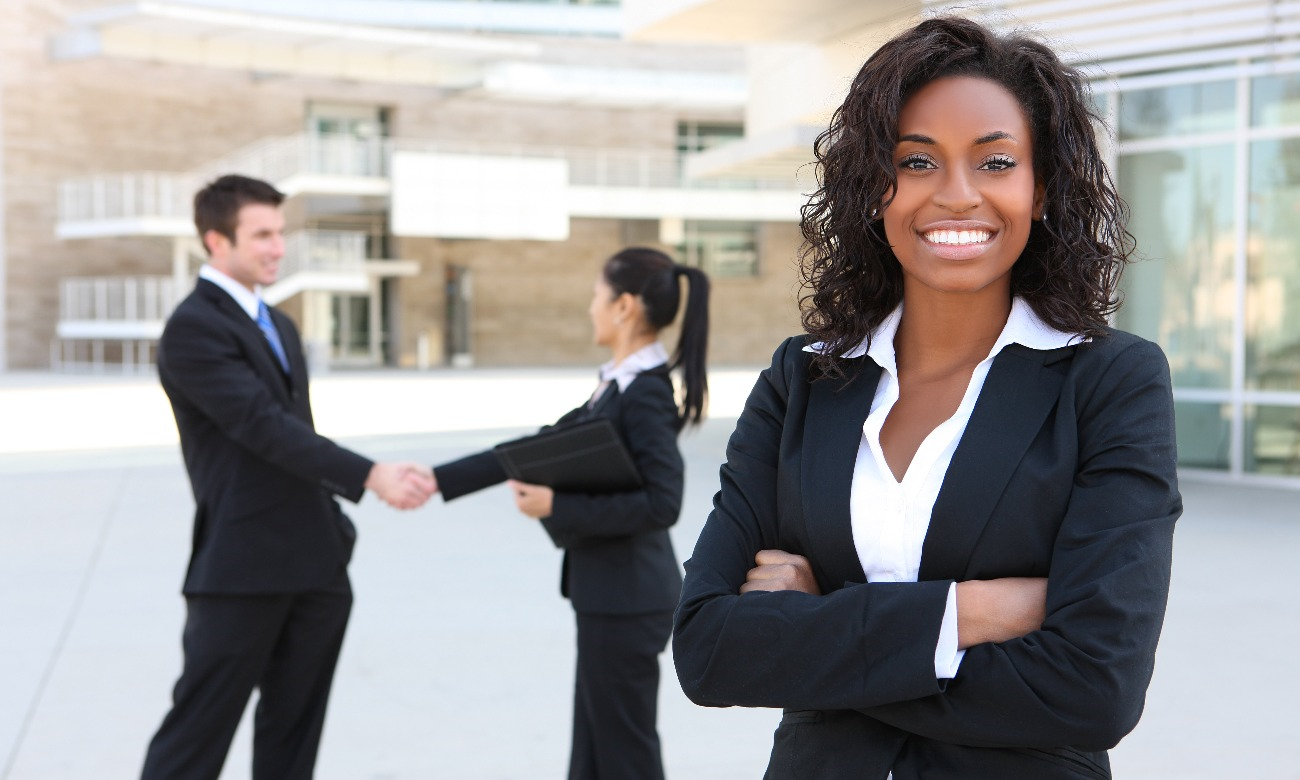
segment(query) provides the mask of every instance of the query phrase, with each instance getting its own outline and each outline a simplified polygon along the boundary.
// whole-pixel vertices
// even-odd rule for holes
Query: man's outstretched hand
[[[430,467],[416,463],[375,463],[365,483],[365,487],[373,492],[393,508],[403,510],[415,509],[423,505],[437,490],[437,485]]]

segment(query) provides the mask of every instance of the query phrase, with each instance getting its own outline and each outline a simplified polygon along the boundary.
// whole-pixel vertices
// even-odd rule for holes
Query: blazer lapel
[[[251,366],[267,379],[267,384],[277,393],[287,400],[289,395],[289,385],[276,357],[260,328],[236,302],[228,294],[215,284],[201,279],[199,283],[208,299],[221,315],[229,320],[237,336],[243,340],[248,348],[248,353],[253,357]],[[302,353],[299,349],[291,352]],[[291,363],[294,369],[299,367]]]
[[[869,411],[882,369],[866,357],[858,359],[860,370],[848,369],[851,380],[825,379],[813,382],[810,388],[803,441],[801,478],[803,513],[809,547],[808,557],[819,562],[824,573],[831,581],[822,584],[836,589],[845,582],[866,582],[852,537],[850,498],[854,471],[864,423]]]
[[[285,351],[291,372],[286,376],[282,370],[280,374],[291,388],[306,390],[307,366],[305,360],[305,353],[300,343],[296,328],[292,324],[287,316],[274,307],[268,307]],[[274,365],[278,368],[279,364],[265,337],[259,329],[259,333],[274,361]]]
[[[995,359],[949,467],[934,506],[922,550],[919,580],[962,579],[974,548],[1010,478],[1058,400],[1064,374],[1049,365],[1073,354],[1074,347],[1039,352],[1014,344],[1003,350]],[[1024,512],[1033,512],[1033,507],[1023,507]]]

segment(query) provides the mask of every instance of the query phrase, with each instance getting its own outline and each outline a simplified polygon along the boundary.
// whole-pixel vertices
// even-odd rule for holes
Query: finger
[[[777,564],[797,564],[801,562],[806,563],[807,559],[802,556],[776,549],[759,550],[755,556],[755,562],[760,565]]]
[[[766,564],[750,569],[747,575],[747,579],[762,580],[781,579],[779,578],[787,577],[794,571],[793,567],[782,564]]]

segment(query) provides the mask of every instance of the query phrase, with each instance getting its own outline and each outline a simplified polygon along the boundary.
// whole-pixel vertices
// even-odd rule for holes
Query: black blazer
[[[849,499],[855,456],[881,369],[868,357],[859,358],[853,381],[812,381],[804,337],[786,340],[756,384],[730,440],[716,503],[686,568],[684,593],[676,618],[674,656],[682,688],[697,704],[785,707],[769,766],[769,778],[915,778],[1108,778],[1107,750],[1134,727],[1141,712],[1167,599],[1173,527],[1182,507],[1176,484],[1173,408],[1167,364],[1158,346],[1113,330],[1093,342],[1044,352],[1011,345],[996,357],[938,496],[923,547],[919,583],[866,583],[851,536]],[[1048,577],[1047,617],[1042,629],[1010,642],[971,647],[952,681],[935,680],[934,654],[950,582],[1007,576]],[[808,556],[824,596],[787,592],[737,594],[757,551],[769,547]]]
[[[643,480],[642,489],[608,494],[555,493],[552,514],[540,520],[556,546],[565,550],[560,590],[578,612],[605,614],[636,614],[673,611],[679,599],[682,577],[668,532],[679,517],[683,490],[683,462],[677,446],[678,412],[666,366],[642,372],[620,393],[616,383],[611,384],[592,408],[580,407],[564,415],[555,425],[563,425],[599,416],[611,419],[622,436]],[[446,501],[506,480],[507,476],[491,450],[435,467],[439,490]]]
[[[187,595],[302,592],[327,585],[348,562],[356,532],[332,496],[336,493],[356,502],[361,497],[372,462],[315,433],[308,394],[307,369],[299,337],[292,321],[272,307],[270,311],[291,364],[290,376],[285,375],[259,327],[226,291],[201,278],[167,321],[158,349],[158,371],[176,418],[184,458],[196,503],[192,554],[183,589]]]

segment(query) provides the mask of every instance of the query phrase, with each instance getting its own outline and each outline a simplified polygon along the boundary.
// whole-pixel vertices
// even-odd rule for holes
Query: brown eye
[[[1001,171],[1008,170],[1017,166],[1017,162],[1009,156],[998,155],[989,158],[981,164],[981,169],[992,171]]]
[[[899,163],[899,168],[907,170],[926,170],[935,168],[934,162],[927,155],[919,154],[914,154],[903,158]]]

